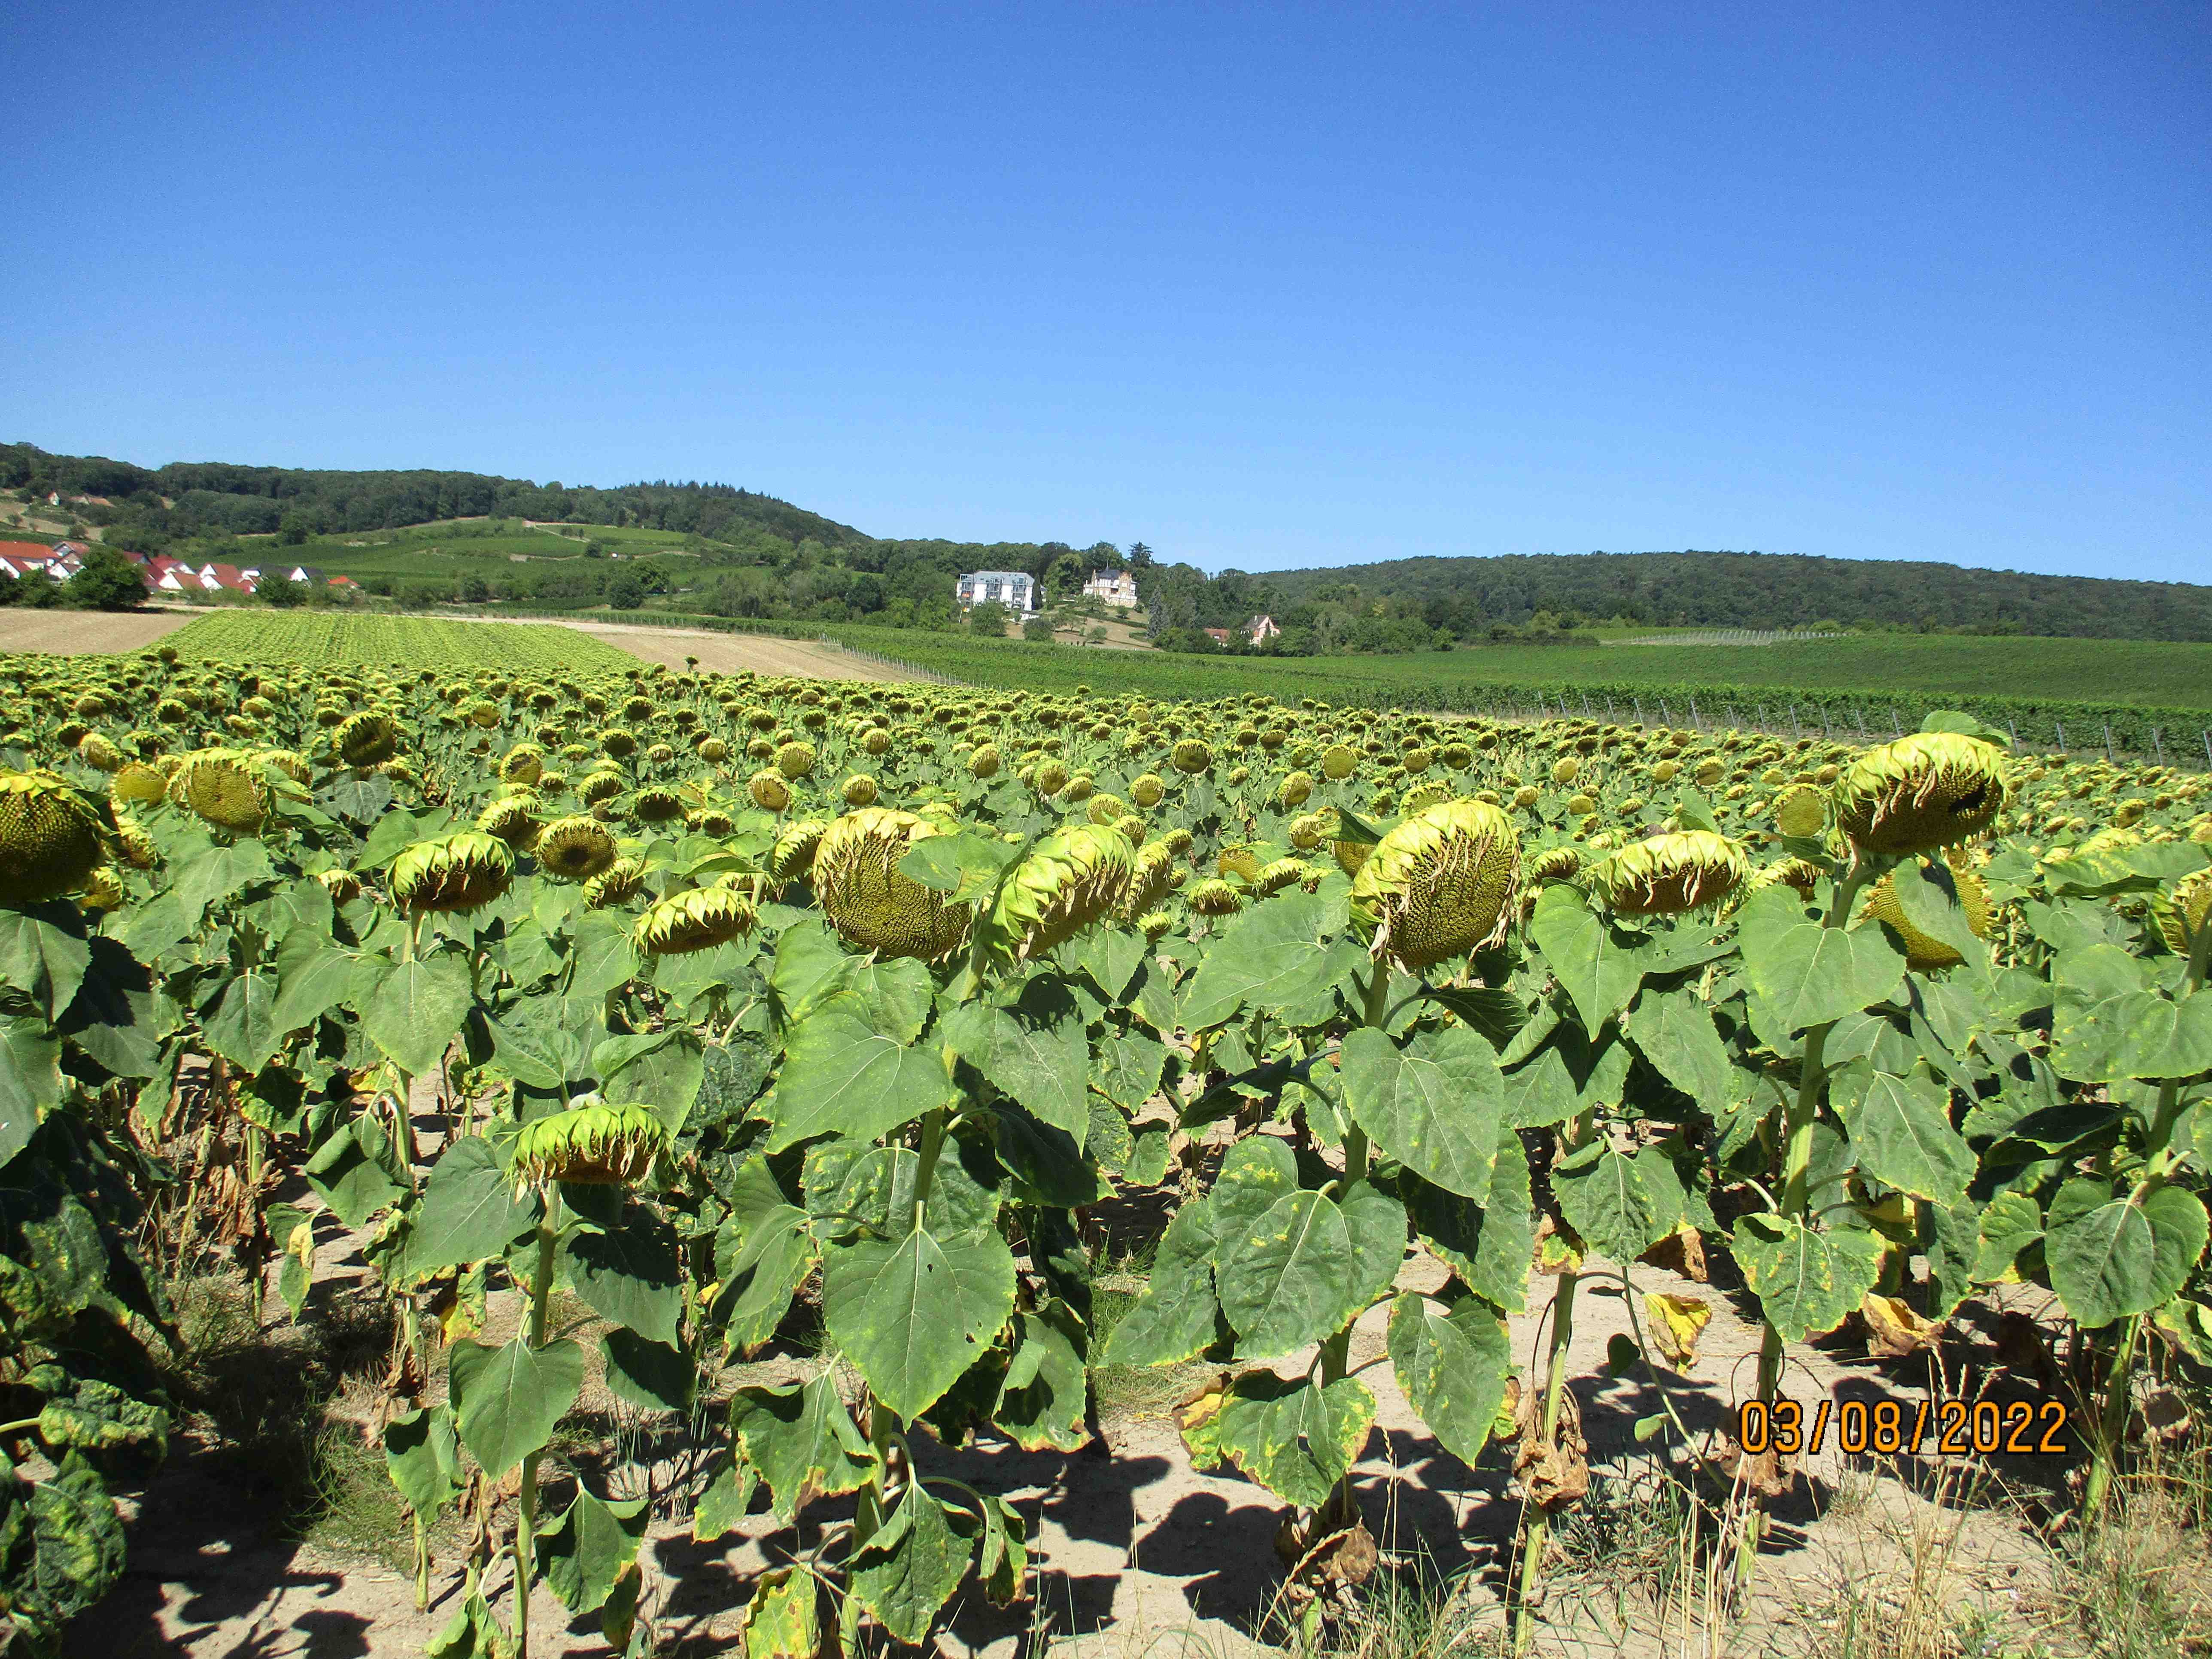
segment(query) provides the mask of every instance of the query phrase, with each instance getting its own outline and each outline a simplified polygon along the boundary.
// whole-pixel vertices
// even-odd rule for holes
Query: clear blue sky
[[[15,101],[0,298],[0,435],[70,453],[349,467],[438,466],[598,483],[696,476],[763,489],[881,535],[1151,543],[1163,556],[1258,569],[1429,554],[1705,547],[1930,558],[2028,569],[2212,580],[2212,7],[2206,4],[1483,5],[124,6],[29,0],[0,10]]]

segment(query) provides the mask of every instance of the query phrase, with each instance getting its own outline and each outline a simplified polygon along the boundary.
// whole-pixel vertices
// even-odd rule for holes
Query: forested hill
[[[149,541],[276,532],[290,520],[310,535],[369,531],[483,516],[647,528],[728,541],[760,532],[794,544],[805,539],[832,547],[869,542],[862,532],[771,496],[725,484],[660,482],[610,488],[544,483],[467,472],[424,470],[367,471],[287,469],[222,463],[178,462],[150,469],[103,458],[52,455],[27,444],[0,445],[0,488],[33,488],[70,498],[93,498],[91,518],[111,530],[106,538],[126,546]]]
[[[1244,623],[1270,613],[1285,632],[1272,650],[1296,654],[1415,650],[1504,637],[1572,643],[1589,623],[1722,628],[1839,627],[2153,640],[2212,641],[2212,586],[2018,574],[1943,564],[1718,551],[1427,557],[1265,574],[1205,572],[1133,544],[996,544],[878,538],[768,495],[722,483],[652,482],[603,489],[444,471],[343,471],[189,462],[149,469],[101,458],[58,455],[21,443],[0,445],[0,488],[58,497],[58,517],[96,527],[109,544],[135,550],[240,562],[252,550],[236,537],[275,534],[338,568],[362,535],[465,520],[548,521],[690,538],[681,568],[632,562],[641,594],[673,607],[735,617],[958,626],[951,579],[965,568],[1027,570],[1052,600],[1079,592],[1089,570],[1107,567],[1132,570],[1155,638],[1171,649],[1213,650],[1218,629],[1241,651]],[[407,602],[489,599],[536,605],[620,604],[611,565],[537,559],[510,566],[504,541],[465,542],[453,530],[423,532],[445,547],[407,555],[401,535],[372,580]],[[487,556],[460,574],[454,561],[473,547]]]
[[[1435,624],[1468,632],[1462,619],[1521,624],[1540,611],[1601,619],[1621,616],[1653,625],[1760,629],[1800,627],[1816,623],[2065,636],[2212,641],[2212,586],[2034,574],[1924,562],[1856,560],[1797,555],[1692,551],[1419,558],[1275,573],[1248,579],[1273,587],[1287,605],[1331,599],[1351,585],[1365,599],[1419,605]]]

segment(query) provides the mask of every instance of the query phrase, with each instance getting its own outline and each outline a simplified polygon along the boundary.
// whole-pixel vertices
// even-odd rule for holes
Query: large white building
[[[956,590],[957,601],[963,610],[988,601],[998,603],[1018,617],[1026,617],[1036,613],[1034,579],[1024,572],[980,571],[962,574],[957,580]]]
[[[1092,572],[1082,590],[1085,596],[1097,598],[1108,604],[1125,610],[1136,608],[1139,603],[1133,574],[1129,572],[1109,569]]]

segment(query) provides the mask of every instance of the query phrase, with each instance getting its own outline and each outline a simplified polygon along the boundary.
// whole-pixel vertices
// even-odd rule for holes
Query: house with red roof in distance
[[[329,579],[327,586],[333,590],[345,590],[349,592],[358,592],[361,586],[355,579],[348,575],[341,574]]]
[[[80,568],[85,550],[83,544],[64,541],[52,544],[17,541],[0,542],[0,567],[14,578],[34,572],[57,580],[64,580]]]
[[[253,592],[258,573],[244,571],[231,563],[210,562],[203,566],[195,574],[204,591],[227,591],[249,595]]]
[[[1231,630],[1220,628],[1206,628],[1203,631],[1218,643],[1225,647],[1230,644],[1232,637]]]

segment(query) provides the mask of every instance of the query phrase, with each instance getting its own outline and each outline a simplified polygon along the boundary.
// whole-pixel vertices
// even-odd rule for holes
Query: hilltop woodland
[[[270,545],[405,605],[494,603],[554,611],[647,609],[736,618],[872,624],[955,632],[974,625],[951,602],[953,578],[976,568],[1029,572],[1064,621],[1075,619],[1087,573],[1106,568],[1133,572],[1149,635],[1168,650],[1311,656],[1430,651],[1472,643],[1593,644],[1592,626],[1855,629],[2179,641],[2212,641],[2212,586],[2027,574],[1939,564],[1708,551],[1425,558],[1260,575],[1161,562],[1146,544],[975,543],[878,538],[768,495],[726,484],[656,481],[605,489],[442,471],[357,472],[178,462],[154,470],[100,458],[59,456],[22,444],[0,446],[0,488],[20,492],[46,520],[131,551],[266,566]],[[1264,613],[1282,633],[1255,648],[1243,630]]]

